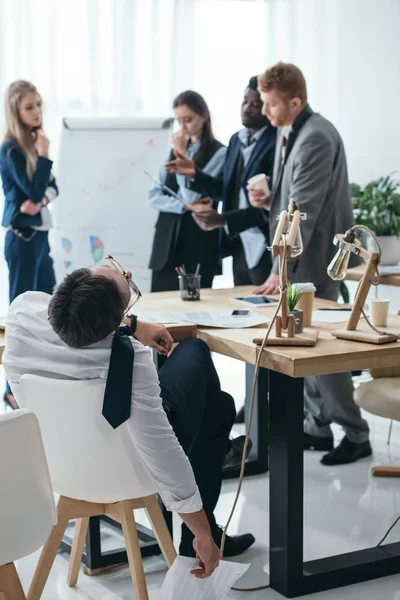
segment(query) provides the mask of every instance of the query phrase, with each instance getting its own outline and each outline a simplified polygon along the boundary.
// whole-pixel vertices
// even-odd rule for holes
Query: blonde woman
[[[16,81],[8,87],[5,98],[6,133],[0,149],[0,171],[5,199],[2,226],[7,228],[5,243],[5,256],[9,271],[9,299],[11,303],[14,298],[25,291],[43,291],[51,294],[55,284],[55,278],[48,240],[48,232],[51,225],[51,218],[47,204],[57,196],[58,190],[52,174],[52,162],[49,158],[49,143],[42,131],[42,100],[34,85],[26,81]],[[13,408],[18,407],[8,385],[3,400]]]

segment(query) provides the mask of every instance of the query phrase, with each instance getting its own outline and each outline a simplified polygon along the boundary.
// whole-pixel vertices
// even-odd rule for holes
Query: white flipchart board
[[[151,118],[133,119],[103,118],[72,118],[63,120],[59,159],[55,166],[60,195],[51,206],[55,224],[51,234],[51,249],[58,281],[76,268],[90,266],[111,253],[127,270],[132,270],[134,280],[143,291],[150,291],[150,272],[148,266],[157,212],[147,206],[147,195],[152,183],[143,170],[157,176],[159,168],[166,160],[171,135],[172,119]]]

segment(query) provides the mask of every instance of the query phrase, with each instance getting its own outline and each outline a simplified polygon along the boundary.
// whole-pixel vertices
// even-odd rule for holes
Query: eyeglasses
[[[142,296],[142,294],[139,289],[137,285],[129,278],[128,273],[124,269],[121,264],[117,261],[109,254],[106,258],[111,264],[112,267],[116,270],[122,275],[124,276],[127,281],[130,288],[131,297],[128,305],[126,309],[125,314],[130,310],[133,306]]]

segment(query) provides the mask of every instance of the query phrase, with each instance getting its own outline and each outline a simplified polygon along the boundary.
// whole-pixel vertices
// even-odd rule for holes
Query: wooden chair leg
[[[72,587],[76,585],[78,578],[86,537],[89,521],[89,516],[76,520],[74,530],[74,534],[67,578],[67,582],[68,586]]]
[[[58,522],[53,528],[49,536],[42,549],[36,569],[27,596],[27,600],[38,600],[40,599],[54,561],[61,542],[69,521],[68,513],[66,509],[67,501],[61,496],[58,502],[57,509]]]
[[[145,501],[145,508],[153,530],[165,560],[169,568],[171,567],[176,557],[176,553],[170,533],[167,526],[156,496],[149,496]]]
[[[16,569],[14,563],[9,563],[0,567],[0,599],[11,600],[27,600],[24,592]]]
[[[371,475],[377,477],[400,477],[400,467],[382,466],[376,466],[371,469]]]
[[[129,504],[129,500],[118,503],[121,517],[121,523],[126,545],[126,548],[133,585],[136,600],[148,600],[148,594],[139,542],[133,511]]]

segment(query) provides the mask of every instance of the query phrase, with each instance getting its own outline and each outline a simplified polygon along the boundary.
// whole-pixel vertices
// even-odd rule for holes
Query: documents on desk
[[[347,322],[349,318],[351,312],[351,308],[340,308],[336,309],[332,308],[333,309],[320,309],[312,312],[312,322],[334,323]]]
[[[390,265],[392,266],[386,265],[383,266],[381,265],[378,266],[378,271],[380,275],[384,276],[395,275],[400,275],[400,265]]]
[[[181,556],[177,556],[172,566],[168,571],[160,591],[159,600],[221,600],[226,597],[230,589],[236,582],[248,569],[250,565],[246,564],[224,561],[220,561],[219,566],[209,578],[205,579],[197,579],[190,571],[199,567],[199,560],[195,558],[190,558]]]
[[[255,312],[249,310],[247,315],[236,316],[232,315],[233,310],[215,310],[213,311],[196,311],[174,312],[170,311],[166,312],[159,311],[151,312],[141,312],[139,317],[141,320],[165,324],[174,323],[188,323],[200,326],[207,327],[236,329],[247,328],[269,323],[269,319],[261,313]]]

